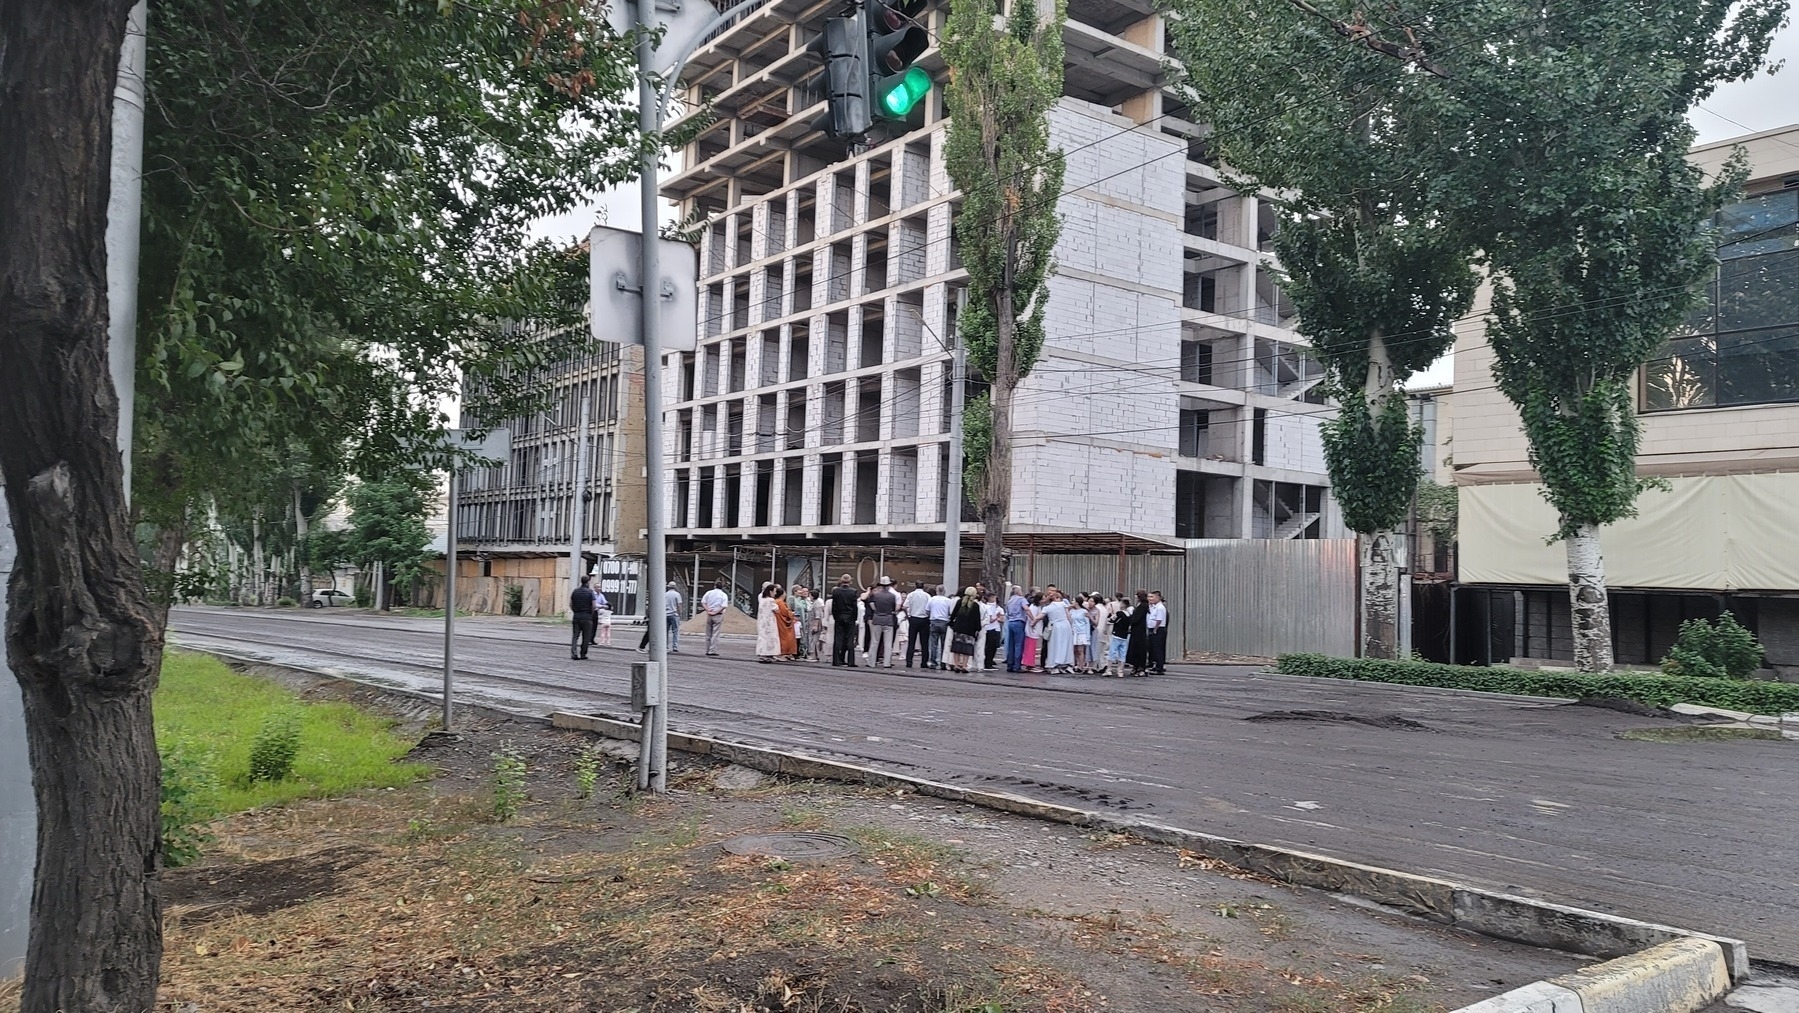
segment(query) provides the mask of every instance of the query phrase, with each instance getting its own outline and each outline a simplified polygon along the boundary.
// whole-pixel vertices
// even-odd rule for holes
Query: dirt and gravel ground
[[[457,741],[423,746],[414,754],[439,772],[419,786],[241,814],[217,824],[218,841],[200,865],[168,873],[163,1008],[188,1013],[282,1010],[591,1010],[600,1013],[703,1013],[1119,1011],[1417,1011],[1450,1009],[1576,965],[1574,957],[1475,937],[1263,879],[1172,849],[893,792],[770,780],[747,770],[679,761],[666,798],[635,794],[619,746],[521,721],[473,718]],[[842,834],[856,845],[852,856],[813,863],[728,854],[721,844],[744,833]],[[526,764],[521,790],[496,790],[494,756],[508,751]],[[380,705],[371,692],[326,682],[307,694],[345,694]],[[581,797],[582,756],[593,758],[594,791]],[[494,804],[517,798],[517,816],[496,822]]]

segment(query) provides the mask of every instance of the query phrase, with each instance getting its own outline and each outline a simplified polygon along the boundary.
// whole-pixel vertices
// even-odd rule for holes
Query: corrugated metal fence
[[[1260,539],[1187,541],[1186,594],[1181,610],[1186,620],[1185,650],[1268,657],[1285,652],[1312,651],[1341,656],[1354,656],[1358,561],[1355,540]]]
[[[1053,554],[1041,553],[1014,559],[1011,571],[1019,582],[1029,586],[1055,586],[1064,591],[1096,591],[1109,596],[1121,591],[1129,594],[1138,589],[1163,591],[1169,603],[1169,656],[1177,658],[1185,624],[1181,600],[1186,597],[1187,557],[1179,553],[1155,555],[1129,554],[1123,556],[1123,580],[1120,579],[1120,556],[1113,554]]]

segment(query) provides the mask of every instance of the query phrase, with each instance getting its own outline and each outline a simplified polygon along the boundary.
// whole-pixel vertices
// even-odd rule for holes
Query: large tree
[[[38,817],[36,866],[22,1011],[144,1011],[154,1006],[160,956],[160,907],[152,885],[160,852],[158,761],[149,708],[163,653],[160,632],[151,614],[126,509],[122,462],[116,443],[118,401],[109,375],[105,232],[109,192],[112,99],[129,0],[74,0],[68,3],[0,1],[0,242],[0,474],[19,553],[8,589],[7,659],[21,687]]]
[[[577,325],[586,285],[585,257],[524,237],[531,220],[570,209],[587,192],[635,174],[635,116],[617,99],[633,85],[630,47],[582,0],[261,3],[254,0],[161,0],[151,35],[139,382],[138,507],[167,536],[158,547],[178,547],[195,517],[212,507],[241,521],[291,517],[297,474],[379,476],[416,465],[417,436],[442,424],[438,405],[467,377],[485,377],[480,396],[501,402],[488,415],[503,418],[527,392],[508,382],[559,349],[531,339],[537,325]]]
[[[968,297],[957,326],[971,365],[989,389],[966,406],[966,466],[984,528],[982,569],[989,586],[1003,589],[1008,576],[1004,542],[1012,495],[1012,413],[1015,390],[1039,358],[1043,342],[1047,279],[1060,226],[1056,207],[1064,176],[1064,157],[1051,143],[1047,114],[1061,95],[1063,79],[1062,25],[1066,9],[1063,0],[1041,7],[1033,0],[1014,3],[1010,18],[1001,23],[993,0],[969,0],[953,4],[941,47],[952,76],[945,95],[952,119],[946,143],[946,169],[963,197],[954,225],[960,257],[969,274]],[[962,505],[951,503],[946,509],[958,514]]]
[[[1476,286],[1474,235],[1439,212],[1435,191],[1454,150],[1434,111],[1415,94],[1431,86],[1430,60],[1413,41],[1429,22],[1367,25],[1350,2],[1245,4],[1238,0],[1178,0],[1171,29],[1186,71],[1185,84],[1224,172],[1244,193],[1277,192],[1281,212],[1273,243],[1285,284],[1339,412],[1322,426],[1326,463],[1343,520],[1358,535],[1362,564],[1362,654],[1391,659],[1399,650],[1400,528],[1419,482],[1420,434],[1409,418],[1402,383],[1452,347],[1451,324],[1470,307]]]
[[[297,443],[319,471],[379,470],[407,462],[439,418],[438,398],[469,372],[499,375],[542,357],[502,321],[567,317],[573,261],[562,251],[524,243],[525,225],[635,171],[636,129],[618,99],[631,87],[630,55],[592,5],[577,0],[267,3],[254,0],[165,0],[151,12],[135,508],[156,528],[157,570],[168,571],[189,521],[204,504],[291,503],[292,475],[269,466]],[[22,687],[39,820],[24,1011],[141,1011],[153,1008],[160,955],[159,910],[152,885],[159,859],[158,768],[149,704],[161,663],[163,614],[150,603],[128,515],[115,437],[118,403],[108,375],[104,240],[113,86],[128,0],[0,0],[0,376],[0,470],[20,554],[8,591],[7,658]]]
[[[1772,33],[1786,20],[1787,0],[1709,0],[1650,4],[1612,0],[1499,0],[1468,8],[1466,32],[1485,41],[1449,61],[1452,77],[1439,91],[1447,116],[1466,125],[1461,216],[1483,230],[1493,274],[1493,316],[1488,330],[1498,388],[1517,406],[1545,495],[1561,517],[1553,537],[1566,543],[1575,659],[1581,671],[1606,671],[1613,663],[1611,627],[1599,530],[1632,513],[1642,483],[1636,471],[1638,428],[1634,388],[1639,369],[1671,335],[1703,293],[1701,285],[1715,267],[1715,240],[1706,225],[1744,177],[1740,160],[1710,182],[1686,157],[1695,136],[1688,113],[1720,84],[1752,75],[1764,66]]]

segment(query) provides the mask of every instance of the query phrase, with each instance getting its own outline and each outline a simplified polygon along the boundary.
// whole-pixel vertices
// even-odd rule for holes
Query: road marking
[[[1571,805],[1543,799],[1531,799],[1531,806],[1540,814],[1550,816],[1559,816],[1564,815]]]
[[[1287,808],[1305,811],[1317,810],[1322,808],[1321,803],[1314,801],[1297,801],[1285,807]]]

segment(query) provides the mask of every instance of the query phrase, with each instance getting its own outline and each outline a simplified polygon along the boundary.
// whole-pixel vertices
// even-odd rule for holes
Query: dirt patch
[[[1665,743],[1717,742],[1748,740],[1788,741],[1782,733],[1774,729],[1736,726],[1699,725],[1670,728],[1627,729],[1617,734],[1620,739]]]
[[[367,862],[377,854],[370,847],[343,845],[288,857],[230,865],[213,865],[165,871],[160,881],[160,893],[169,914],[191,924],[200,924],[230,915],[262,915],[336,892],[345,873]]]
[[[1191,1011],[1424,1011],[1449,1009],[1575,966],[1566,955],[1501,944],[1296,889],[1188,852],[896,792],[775,779],[755,790],[719,791],[720,767],[674,755],[668,797],[634,794],[629,767],[587,736],[505,721],[477,723],[415,755],[439,771],[430,784],[236,815],[214,827],[220,842],[199,865],[168,877],[181,916],[168,920],[162,1004],[199,1013],[281,1010],[625,1011],[652,1013],[1183,1013]],[[817,863],[731,855],[721,845],[737,835],[796,831],[840,834],[857,842],[856,854]],[[495,753],[526,761],[525,799],[513,821],[493,822]]]
[[[1249,716],[1243,720],[1254,722],[1307,722],[1352,724],[1390,730],[1419,731],[1435,731],[1424,723],[1397,715],[1360,715],[1341,712],[1314,710],[1283,710]]]

